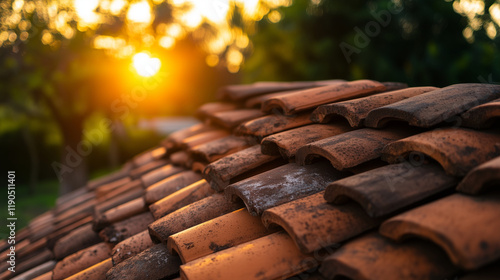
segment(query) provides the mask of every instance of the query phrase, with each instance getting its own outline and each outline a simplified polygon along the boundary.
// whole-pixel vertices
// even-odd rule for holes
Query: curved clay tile
[[[180,167],[174,166],[172,164],[168,164],[164,166],[156,169],[142,176],[140,179],[144,188],[146,188],[166,178],[179,173],[183,171],[185,171],[186,170]]]
[[[116,265],[127,259],[136,255],[148,248],[152,247],[153,243],[149,235],[148,230],[145,230],[128,238],[122,241],[113,247],[111,255],[112,255],[112,259],[113,265]]]
[[[133,180],[138,179],[145,174],[156,169],[168,164],[169,163],[167,160],[163,159],[158,159],[136,168],[130,171],[129,175]]]
[[[141,197],[136,199],[132,200],[121,205],[111,209],[95,217],[93,230],[98,231],[109,225],[126,219],[133,216],[147,211],[147,207],[143,197]]]
[[[140,179],[136,179],[120,186],[118,188],[114,189],[107,193],[101,196],[97,196],[98,205],[103,203],[104,202],[109,202],[115,198],[117,197],[117,196],[135,189],[143,189],[144,187]]]
[[[223,251],[206,256],[183,265],[180,268],[181,279],[284,279],[299,273],[310,269],[318,265],[311,256],[301,253],[295,245],[292,239],[284,232],[278,232],[228,249]]]
[[[51,260],[54,258],[52,252],[46,248],[42,248],[44,249],[38,251],[27,257],[20,259],[16,258],[15,271],[14,275],[21,274],[30,270]],[[9,280],[11,276],[13,276],[11,271],[7,270],[8,265],[6,261],[5,264],[4,269],[8,274]]]
[[[462,126],[474,128],[478,129],[490,127],[494,124],[494,121],[500,119],[500,98],[492,101],[472,108],[461,115],[462,119]]]
[[[52,250],[53,250],[56,243],[59,239],[65,236],[77,228],[86,225],[92,225],[93,220],[93,216],[87,216],[85,217],[80,219],[68,225],[62,227],[47,236],[47,247]]]
[[[68,256],[62,260],[58,262],[53,270],[53,280],[61,280],[72,275],[77,273],[102,261],[110,257],[111,255],[111,249],[109,244],[103,242],[79,251],[73,254]]]
[[[386,88],[383,84],[375,81],[367,80],[357,80],[359,81],[348,82],[300,91],[290,94],[284,94],[268,99],[263,103],[261,108],[263,112],[271,112],[272,109],[276,108],[280,108],[287,116],[302,111],[315,108],[317,106],[338,101],[361,97],[384,91]]]
[[[126,177],[103,185],[99,187],[94,190],[95,196],[99,199],[102,197],[104,197],[111,192],[115,190],[132,181],[130,177]]]
[[[486,162],[478,166],[470,171],[467,175],[460,183],[457,187],[457,191],[464,193],[471,194],[478,194],[483,192],[487,190],[492,187],[497,186],[500,181],[500,157],[497,157],[494,159]]]
[[[132,188],[121,193],[116,193],[115,196],[106,201],[102,202],[101,202],[94,207],[94,213],[97,215],[103,213],[108,210],[118,206],[129,201],[140,197],[144,195],[144,190],[141,185],[137,185]]]
[[[153,215],[149,212],[144,212],[146,213],[139,214],[122,221],[113,224],[105,228],[98,233],[101,239],[107,242],[111,243],[116,244],[146,229],[148,225],[154,221]]]
[[[67,235],[59,239],[56,243],[53,250],[56,259],[61,259],[80,250],[96,244],[101,241],[98,235],[92,228],[92,224],[88,224],[78,228],[74,230]]]
[[[222,138],[203,144],[191,148],[188,152],[193,160],[197,161],[210,163],[228,155],[239,151],[249,147],[249,142],[247,138],[231,135],[226,137]]]
[[[147,188],[144,197],[147,204],[151,204],[189,185],[202,179],[201,175],[189,170],[177,174],[165,179]]]
[[[227,129],[232,129],[236,127],[240,124],[254,119],[259,118],[265,115],[264,113],[257,109],[239,109],[237,110],[230,111],[215,113],[209,117],[208,115],[208,120],[215,125],[217,125]]]
[[[111,269],[113,265],[111,259],[112,258],[109,258],[105,260],[92,266],[73,275],[65,279],[70,280],[86,280],[105,279],[106,273],[109,269]]]
[[[392,163],[397,162],[411,154],[416,154],[420,157],[426,155],[439,162],[448,174],[459,176],[465,176],[472,168],[493,158],[500,155],[500,148],[495,147],[495,143],[500,142],[500,134],[487,132],[483,132],[460,128],[444,128],[425,132],[388,144],[383,151],[382,159]]]
[[[287,116],[280,114],[275,114],[261,117],[244,123],[240,125],[235,129],[235,133],[239,135],[251,135],[259,137],[263,137],[293,128],[299,127],[305,125],[312,123],[310,119],[310,112],[307,112],[292,116]]]
[[[197,173],[202,173],[206,167],[208,165],[204,162],[197,161],[193,161],[191,165],[191,170],[192,170]]]
[[[51,271],[48,272],[39,276],[35,278],[32,279],[34,280],[52,280],[52,278],[53,272]]]
[[[314,124],[301,127],[268,136],[261,141],[261,150],[263,154],[276,156],[281,154],[282,158],[289,159],[294,158],[297,150],[303,146],[310,143],[326,138],[347,132],[353,130],[346,123],[340,123],[336,124],[331,124],[327,125],[321,124]]]
[[[57,263],[53,260],[49,260],[51,261],[46,262],[31,269],[10,279],[13,280],[18,280],[33,279],[46,273],[50,271],[50,273],[55,266],[56,264]],[[0,274],[0,279],[6,279],[4,278],[3,278]],[[6,271],[11,274],[13,274],[9,271]]]
[[[454,116],[460,114],[474,106],[496,99],[500,97],[500,86],[488,84],[457,84],[429,92],[382,107],[372,110],[366,118],[365,125],[369,127],[380,127],[385,126],[387,122],[394,120],[409,122],[409,125],[427,128],[438,124],[449,119]]]
[[[254,145],[254,146],[220,159],[208,165],[207,166],[204,171],[204,176],[210,183],[210,184],[215,191],[223,191],[229,184],[231,180],[239,175],[257,168],[277,159],[277,156],[262,155],[260,145]]]
[[[493,193],[485,196],[476,197],[454,194],[449,196],[414,209],[394,217],[383,223],[380,228],[380,233],[393,239],[399,240],[408,236],[416,236],[431,240],[443,248],[447,253],[453,263],[467,270],[473,270],[499,259],[500,255],[500,221],[497,216],[500,211],[500,193]]]
[[[208,103],[201,105],[198,109],[196,113],[196,115],[200,120],[204,120],[208,116],[218,112],[232,111],[238,108],[238,105],[233,103],[223,102],[211,102],[213,103]]]
[[[336,171],[326,162],[319,162],[312,165],[304,166],[300,166],[294,163],[287,164],[230,185],[225,190],[225,194],[232,197],[232,200],[242,199],[245,204],[249,212],[253,215],[260,215],[267,209],[313,194],[324,190],[329,183],[344,177],[346,175]]]
[[[213,127],[205,124],[197,124],[190,127],[180,130],[174,132],[169,135],[162,143],[163,146],[167,148],[167,153],[171,154],[171,151],[174,151],[180,148],[183,141],[187,138],[206,132],[216,130]]]
[[[149,208],[155,219],[155,220],[159,219],[164,216],[181,208],[204,198],[210,196],[214,193],[209,184],[203,179],[192,184],[165,197],[154,203],[149,206]]]
[[[127,279],[132,280],[155,279],[166,279],[178,273],[181,262],[179,258],[168,253],[166,246],[163,244],[157,244],[140,253],[112,267],[106,274],[106,280],[120,280]]]
[[[227,131],[222,129],[215,129],[217,130],[213,130],[205,132],[183,139],[182,142],[181,147],[184,149],[189,149],[199,145],[207,143],[221,138],[229,136],[231,134]]]
[[[348,277],[348,279],[369,280],[376,280],[380,279],[393,280],[450,279],[458,272],[449,261],[445,253],[431,243],[422,241],[417,241],[407,242],[400,244],[394,242],[375,233],[370,233],[357,238],[346,243],[336,251],[325,259],[320,268],[320,271],[326,279],[333,279],[340,276]]]
[[[91,197],[96,195],[92,191],[95,189],[99,187],[104,184],[100,184],[99,186],[95,186],[92,190],[90,190],[86,187],[84,188],[80,188],[71,192],[60,197],[56,200],[56,206],[54,210],[55,213],[57,214],[68,209],[76,204],[82,203],[83,202],[87,199],[93,198]],[[122,178],[118,178],[114,180],[111,180],[113,181],[121,179]],[[128,176],[128,172],[127,175],[125,176]]]
[[[358,205],[352,203],[347,205],[335,206],[329,204],[323,199],[324,191],[316,194],[281,205],[267,210],[263,213],[262,218],[263,223],[268,227],[272,224],[278,225],[284,228],[294,240],[300,250],[304,253],[311,253],[316,252],[325,247],[336,245],[361,233],[378,225],[381,221],[369,217]]]
[[[184,166],[186,162],[187,162],[190,160],[189,155],[186,150],[180,150],[170,155],[170,160],[172,163],[173,164],[177,166]]]
[[[76,190],[57,199],[57,203],[58,207],[61,203],[64,203],[71,199],[79,196],[78,193],[86,190],[91,191],[104,184],[106,184],[119,179],[129,176],[129,172],[133,169],[134,165],[130,162],[128,162],[123,165],[121,169],[107,175],[91,180],[86,184],[85,188],[81,188]]]
[[[260,109],[263,102],[264,102],[268,99],[270,99],[280,95],[291,93],[294,93],[300,90],[288,90],[290,91],[285,91],[269,93],[262,95],[257,96],[250,98],[245,101],[245,107],[248,108],[256,108]],[[341,83],[343,82],[338,82]]]
[[[380,217],[394,212],[443,191],[455,187],[459,180],[452,176],[446,174],[439,165],[433,164],[418,165],[414,166],[408,162],[386,166],[352,176],[333,182],[326,189],[325,194],[325,198],[329,203],[341,204],[349,200],[353,200],[360,204],[371,217]]]
[[[164,147],[158,147],[144,152],[134,157],[131,161],[132,163],[136,168],[152,162],[160,159],[166,156],[166,148]]]
[[[333,167],[338,170],[342,170],[353,167],[380,157],[383,149],[387,144],[409,136],[417,132],[407,127],[391,127],[391,128],[380,130],[365,128],[352,131],[320,140],[302,147],[296,153],[296,162],[301,165],[308,164],[318,157],[323,157],[329,160]]]
[[[363,125],[363,121],[371,110],[397,102],[420,94],[438,89],[435,87],[412,87],[403,89],[387,92],[377,94],[361,98],[354,99],[346,101],[323,105],[319,106],[313,113],[311,116],[311,121],[319,123],[328,123],[335,117],[342,117],[346,119],[352,127],[359,127]]]
[[[187,263],[194,260],[235,246],[264,236],[274,232],[267,230],[262,223],[259,217],[255,217],[251,215],[245,209],[241,209],[190,228],[170,236],[167,242],[167,246],[170,251],[179,255],[183,263]]]
[[[148,229],[153,242],[158,243],[162,242],[166,243],[169,236],[204,222],[215,218],[241,208],[243,206],[241,203],[228,201],[222,194],[213,194],[215,195],[202,199],[177,210],[158,220],[149,225]]]

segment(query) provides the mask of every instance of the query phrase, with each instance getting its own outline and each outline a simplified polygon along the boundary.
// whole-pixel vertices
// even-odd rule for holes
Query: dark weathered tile
[[[249,147],[249,140],[244,137],[240,137],[232,135],[222,138],[203,144],[191,148],[188,152],[193,160],[208,163],[215,161],[221,158],[239,151]]]
[[[310,119],[310,112],[306,112],[292,116],[287,116],[280,114],[275,114],[261,117],[241,124],[235,129],[235,133],[239,135],[251,135],[259,137],[263,137],[293,128],[299,127],[305,125],[312,123]]]
[[[116,244],[142,231],[146,230],[148,225],[154,221],[154,218],[150,212],[145,212],[140,214],[133,216],[127,219],[113,224],[105,228],[99,232],[99,236],[106,242]]]
[[[485,192],[490,189],[495,188],[499,186],[500,178],[500,157],[497,157],[480,165],[470,171],[457,187],[457,191],[468,194],[477,194]]]
[[[81,271],[98,263],[110,257],[111,255],[111,245],[102,242],[77,252],[64,258],[64,259],[58,262],[53,270],[53,280],[61,280],[66,278]]]
[[[492,101],[472,108],[467,111],[461,115],[462,121],[462,126],[474,128],[479,129],[490,127],[494,125],[494,123],[500,119],[500,98]]]
[[[126,260],[153,246],[153,243],[150,237],[147,229],[122,241],[113,247],[111,255],[112,255],[112,261],[114,266]]]

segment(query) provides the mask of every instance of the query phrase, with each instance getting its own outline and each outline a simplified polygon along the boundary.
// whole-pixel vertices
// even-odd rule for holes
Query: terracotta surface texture
[[[208,116],[208,120],[215,125],[217,125],[227,129],[232,129],[244,122],[264,116],[264,113],[257,109],[237,109],[239,110],[228,111],[215,113],[212,115]]]
[[[225,102],[213,102],[211,103],[207,103],[199,107],[196,113],[196,115],[199,119],[203,120],[207,118],[209,116],[219,112],[232,111],[238,109],[238,105],[233,103]]]
[[[457,176],[465,176],[472,168],[493,158],[500,155],[500,147],[494,145],[500,142],[500,134],[493,132],[485,132],[459,128],[444,128],[430,131],[419,134],[391,143],[384,148],[382,159],[392,163],[400,161],[409,156],[415,156],[419,157],[428,156],[438,162],[444,169],[449,174]]]
[[[249,212],[253,215],[260,215],[267,209],[303,197],[319,192],[325,189],[329,183],[344,177],[344,174],[337,172],[326,162],[319,162],[313,165],[302,166],[292,163],[276,168],[233,184],[229,186],[225,189],[225,194],[235,200],[241,199],[245,204]]]
[[[496,192],[481,197],[472,197],[459,194],[454,194],[436,201],[408,211],[392,218],[382,224],[380,232],[384,235],[397,240],[410,236],[417,236],[431,240],[443,248],[447,253],[453,263],[465,269],[473,270],[490,263],[500,258],[500,222],[498,215],[500,211],[500,193]]]
[[[249,147],[249,140],[243,137],[233,136],[229,136],[219,139],[203,144],[194,147],[189,150],[191,157],[194,161],[199,161],[209,163],[217,160],[221,158],[239,151]]]
[[[107,271],[111,269],[113,265],[112,264],[111,258],[109,258],[105,260],[90,267],[71,276],[65,279],[70,280],[86,280],[105,279]]]
[[[185,170],[184,169],[180,167],[171,165],[173,164],[168,164],[164,166],[163,166],[143,175],[140,179],[142,183],[142,186],[146,188],[166,178],[181,172]]]
[[[387,122],[395,120],[408,122],[410,125],[415,126],[428,128],[447,120],[456,115],[460,114],[473,107],[500,98],[500,85],[486,84],[457,84],[422,94],[385,106],[372,110],[366,118],[365,125],[369,127],[381,127],[387,124]]]
[[[61,261],[57,263],[53,271],[54,272],[53,277],[54,280],[60,280],[70,276],[77,273],[102,261],[110,257],[111,251],[111,246],[103,242],[77,252],[73,254],[68,256]]]
[[[198,174],[192,171],[184,171],[163,180],[147,188],[144,197],[147,204],[153,203],[193,183],[202,179],[201,175]]]
[[[457,187],[458,191],[469,194],[477,194],[486,192],[488,189],[498,187],[500,180],[500,157],[497,157],[476,167],[470,171]]]
[[[164,140],[162,141],[162,145],[167,148],[167,154],[171,155],[173,150],[174,151],[179,149],[183,141],[186,139],[199,134],[210,131],[213,131],[215,128],[205,124],[198,124],[193,126],[173,132]]]
[[[141,213],[147,211],[147,207],[143,197],[138,198],[120,205],[107,211],[95,218],[94,223],[94,230],[98,231],[99,230],[113,223],[118,222],[130,217]]]
[[[311,120],[318,123],[327,123],[336,118],[341,117],[346,119],[352,127],[358,127],[363,126],[363,121],[371,110],[397,102],[415,96],[438,89],[434,87],[412,87],[409,88],[381,93],[361,98],[319,106],[313,113],[311,117]]]
[[[261,117],[242,124],[235,129],[235,133],[239,135],[251,135],[259,137],[263,137],[289,129],[298,127],[312,123],[310,119],[310,113],[305,112],[294,116],[287,116],[279,114],[277,115],[270,115]]]
[[[113,224],[105,228],[98,233],[101,239],[109,243],[117,244],[123,240],[136,234],[146,229],[148,225],[154,221],[153,215],[149,212],[144,212],[146,213],[139,214],[122,221]]]
[[[145,230],[132,236],[126,239],[119,243],[113,248],[112,253],[112,260],[114,266],[129,258],[134,256],[148,248],[152,247],[153,243],[151,239],[147,230]]]
[[[461,115],[462,119],[462,126],[478,129],[486,128],[494,125],[500,118],[500,98],[492,101],[472,108]]]

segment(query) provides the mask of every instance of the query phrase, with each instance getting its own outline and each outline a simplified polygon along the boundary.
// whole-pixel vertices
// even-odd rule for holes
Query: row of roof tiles
[[[219,93],[220,101],[203,105],[196,114],[204,123],[171,134],[160,146],[135,157],[118,171],[90,182],[85,187],[58,199],[56,208],[38,217],[17,234],[18,263],[15,276],[5,269],[2,278],[33,279],[214,279],[329,279],[339,276],[355,279],[442,279],[458,276],[468,279],[498,279],[500,272],[500,247],[499,230],[500,196],[496,187],[500,181],[500,132],[497,127],[500,114],[500,86],[485,84],[459,84],[443,88],[427,87],[408,88],[402,84],[363,80],[350,82],[333,80],[329,81],[280,83],[269,82],[224,87]],[[3,241],[0,245],[4,261],[9,246]]]

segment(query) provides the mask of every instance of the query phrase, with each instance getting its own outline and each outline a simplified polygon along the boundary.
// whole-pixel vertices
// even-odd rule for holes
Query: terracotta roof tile
[[[130,171],[129,176],[133,179],[138,179],[145,174],[151,171],[161,167],[168,164],[168,161],[167,161],[163,159],[158,159],[138,167]]]
[[[82,204],[91,200],[95,198],[96,194],[93,192],[88,192],[90,193],[85,192],[80,194],[76,197],[62,203],[56,205],[55,211],[54,211],[56,215],[58,215],[65,212],[69,209],[73,208],[78,205]]]
[[[265,210],[324,190],[329,183],[345,177],[345,175],[336,171],[326,162],[319,162],[312,165],[304,166],[300,166],[294,163],[287,164],[246,179],[233,184],[229,186],[225,189],[225,194],[235,200],[239,198],[244,202],[249,212],[253,215],[261,215]]]
[[[113,223],[118,222],[135,215],[144,212],[148,209],[144,200],[141,196],[140,198],[135,199],[118,206],[107,211],[102,214],[95,217],[94,226],[94,230],[98,231],[109,225]]]
[[[112,248],[112,261],[114,266],[129,258],[134,256],[147,249],[153,246],[153,243],[149,235],[148,229],[143,231],[132,236],[122,241]]]
[[[46,248],[43,249],[33,253],[30,255],[20,259],[16,259],[15,273],[13,274],[16,275],[21,274],[30,270],[53,259],[53,255],[51,251]],[[12,277],[11,271],[8,271],[6,266],[3,271],[7,271]]]
[[[81,219],[80,219],[75,222],[60,228],[60,229],[56,230],[49,235],[47,237],[47,247],[52,250],[53,250],[55,245],[57,241],[58,240],[72,231],[81,226],[86,225],[92,225],[93,220],[93,216],[87,216]]]
[[[150,212],[146,212],[134,216],[122,221],[113,224],[105,228],[99,232],[99,236],[106,242],[116,244],[122,241],[127,238],[132,236],[146,229],[148,225],[154,221],[154,218]]]
[[[261,153],[260,145],[255,145],[251,147],[220,159],[208,165],[207,166],[204,171],[204,176],[210,183],[213,189],[217,191],[223,191],[228,186],[232,179],[244,173],[270,162],[278,158],[275,156],[268,156]]]
[[[52,280],[52,277],[53,273],[54,272],[50,271],[37,277],[32,280]]]
[[[297,163],[302,165],[310,163],[314,159],[319,156],[328,159],[334,168],[338,170],[342,170],[350,168],[380,157],[383,149],[387,144],[409,136],[418,132],[408,127],[391,127],[383,130],[379,130],[367,128],[360,129],[323,139],[304,146],[297,151],[296,158]]]
[[[333,118],[342,117],[346,119],[352,127],[359,127],[363,125],[363,121],[371,110],[397,102],[420,94],[438,89],[434,87],[412,87],[410,88],[402,89],[373,95],[341,102],[333,103],[319,106],[313,113],[311,117],[312,121],[319,123],[329,123]]]
[[[96,204],[96,199],[91,199],[87,201],[85,201],[85,202],[67,210],[57,215],[54,221],[57,224],[65,221],[65,220],[78,215],[85,214],[83,215],[88,215],[92,214],[93,209]]]
[[[102,204],[104,202],[110,202],[112,198],[116,198],[117,196],[128,192],[137,189],[143,189],[142,181],[140,179],[136,179],[120,186],[108,192],[101,195],[97,195],[97,199],[98,205]]]
[[[191,170],[192,170],[198,173],[202,173],[206,167],[207,165],[207,163],[206,162],[196,161],[193,160],[192,164],[191,165]]]
[[[85,187],[86,190],[91,191],[102,185],[119,179],[128,176],[130,171],[133,169],[133,164],[130,162],[126,163],[126,165],[125,163],[121,169],[109,174],[105,176],[100,177],[96,179],[89,181]],[[73,195],[74,195],[78,196],[78,192],[85,189],[80,189],[82,190],[77,190],[69,194],[64,196],[60,199],[57,200],[57,204],[63,203],[67,201],[65,198],[67,197],[67,198],[71,199]]]
[[[192,184],[169,195],[150,205],[149,208],[155,219],[156,220],[181,208],[204,198],[210,196],[214,193],[209,184],[203,179]]]
[[[475,194],[482,193],[491,188],[498,185],[499,180],[500,182],[500,157],[497,157],[480,165],[470,171],[467,175],[460,183],[457,187],[457,191],[469,194]]]
[[[35,267],[31,269],[12,278],[10,279],[15,280],[34,279],[34,278],[42,275],[52,270],[57,262],[51,260],[47,262],[46,262]]]
[[[168,164],[164,166],[156,169],[147,173],[140,178],[142,185],[146,188],[166,178],[179,173],[186,170],[180,167],[174,166],[172,164]]]
[[[152,149],[148,151],[146,151],[136,156],[132,159],[132,163],[135,167],[139,167],[158,160],[162,158],[166,155],[166,151],[165,147],[158,147]]]
[[[180,274],[182,279],[283,279],[309,269],[315,264],[307,261],[311,256],[302,253],[298,250],[293,241],[285,232],[278,232],[228,249],[190,262],[181,266]]]
[[[199,107],[196,113],[197,117],[202,120],[215,113],[220,112],[230,111],[238,109],[238,105],[233,103],[225,102],[213,102],[211,103],[207,103]]]
[[[170,160],[172,163],[173,164],[177,166],[184,166],[185,164],[189,159],[189,155],[186,150],[182,150],[174,153],[170,156]]]
[[[332,279],[335,277],[342,276],[352,279],[366,280],[377,279],[397,280],[404,279],[412,280],[423,279],[446,279],[453,276],[457,271],[449,261],[444,253],[437,247],[427,242],[420,241],[409,242],[402,244],[398,244],[377,234],[370,233],[349,242],[325,259],[320,269],[321,273],[328,279]]]
[[[332,183],[326,188],[325,199],[336,204],[341,204],[353,200],[360,204],[370,216],[375,217],[383,216],[394,212],[445,190],[449,190],[456,186],[459,180],[452,176],[446,174],[438,164],[432,164],[412,165],[409,163],[400,163],[379,168],[339,180]]]
[[[64,258],[64,259],[58,262],[53,270],[53,280],[61,280],[96,264],[110,257],[111,249],[109,244],[102,242],[77,252]]]
[[[500,86],[488,84],[457,84],[429,92],[382,107],[372,110],[366,118],[365,125],[369,127],[382,127],[389,121],[396,120],[405,121],[413,126],[424,127],[428,128],[447,120],[456,115],[460,114],[469,109],[477,105],[496,99],[500,97]]]
[[[140,184],[137,184],[129,189],[122,191],[124,192],[114,194],[105,201],[100,203],[95,206],[94,213],[97,215],[101,214],[111,209],[129,201],[140,197],[144,195],[144,190]]]
[[[181,146],[182,142],[186,139],[193,136],[206,132],[216,130],[213,127],[205,124],[197,124],[190,127],[171,133],[162,143],[163,146],[167,148],[167,154],[170,154]]]
[[[477,197],[472,197],[459,194],[455,194],[408,211],[390,219],[383,223],[380,229],[381,234],[399,240],[408,236],[418,236],[433,241],[444,249],[454,264],[466,269],[476,269],[494,261],[500,259],[500,221],[497,216],[500,211],[500,193],[489,193],[488,195]]]
[[[179,270],[179,266],[181,263],[179,258],[168,253],[165,244],[157,244],[145,250],[137,255],[126,260],[118,264],[109,270],[106,274],[106,279],[111,280],[118,280],[127,279],[136,280],[159,279],[164,279],[167,277],[175,275]]]
[[[213,115],[209,115],[207,119],[212,123],[227,129],[232,129],[244,122],[264,116],[264,113],[257,109],[240,109],[236,110],[214,113]]]
[[[186,263],[194,260],[235,246],[261,237],[274,232],[265,228],[259,217],[255,217],[251,215],[244,208],[233,212],[208,221],[172,235],[168,239],[167,246],[170,251],[179,255],[183,263]]]
[[[349,82],[300,91],[292,94],[283,94],[266,100],[262,105],[262,112],[269,112],[274,108],[280,108],[287,116],[304,110],[313,109],[317,106],[324,104],[370,95],[379,92],[385,91],[386,87],[381,83],[375,81],[365,80],[359,80],[357,81]]]
[[[260,109],[263,102],[267,100],[275,97],[281,95],[295,93],[301,90],[290,90],[288,91],[281,91],[269,93],[264,94],[253,97],[250,98],[245,101],[245,107],[250,108],[256,108]],[[343,82],[338,82],[341,83]]]
[[[251,135],[259,137],[263,137],[293,128],[299,127],[305,125],[312,123],[310,119],[310,112],[306,112],[292,116],[278,115],[275,114],[261,117],[244,123],[240,125],[235,129],[235,133],[239,135]]]
[[[377,226],[381,221],[377,219],[370,218],[359,206],[353,203],[339,206],[334,206],[327,203],[323,197],[325,192],[321,192],[316,194],[289,202],[267,210],[263,213],[262,218],[263,223],[267,226],[274,224],[278,225],[284,228],[294,240],[300,250],[304,253],[310,253],[317,252],[322,248],[336,245],[361,233]]]
[[[188,152],[191,156],[194,161],[198,161],[210,163],[221,158],[249,147],[249,140],[245,138],[231,135],[226,137],[222,138],[203,144],[191,148]]]
[[[339,123],[337,124],[314,124],[301,127],[268,136],[261,141],[261,150],[263,154],[270,155],[280,155],[286,159],[293,159],[298,149],[307,144],[347,132],[353,129],[344,123]]]
[[[493,126],[494,122],[500,118],[500,98],[492,101],[472,108],[467,111],[461,115],[463,121],[462,126],[464,126],[478,129],[485,128]]]
[[[65,279],[70,280],[86,280],[105,279],[106,272],[110,269],[112,268],[112,263],[111,258],[109,258],[92,266],[71,276]]]
[[[151,204],[179,190],[185,187],[202,179],[201,175],[192,171],[185,171],[167,178],[147,188],[144,197],[147,204]]]
[[[202,199],[177,210],[158,220],[149,225],[148,229],[152,239],[156,243],[162,242],[166,243],[169,236],[196,225],[220,216],[226,214],[243,207],[242,203],[232,202],[228,201],[222,194],[215,194],[211,196]]]
[[[104,196],[117,189],[126,184],[131,182],[132,181],[130,177],[126,177],[119,179],[109,183],[102,185],[95,189],[95,195],[99,200],[99,198]]]
[[[389,144],[384,148],[382,159],[392,163],[397,162],[410,154],[414,155],[420,153],[428,156],[439,162],[448,174],[459,176],[463,176],[474,167],[495,157],[500,155],[500,147],[495,147],[495,143],[500,143],[500,134],[489,132],[483,132],[459,128],[444,128],[425,132]]]
[[[96,244],[101,241],[97,233],[93,231],[91,223],[78,228],[74,230],[67,235],[59,239],[56,243],[53,250],[56,259],[61,259],[80,250]]]
[[[181,143],[181,148],[185,149],[189,149],[199,145],[203,144],[225,137],[229,136],[231,134],[227,131],[222,129],[212,129],[214,130],[207,131],[184,139]]]

